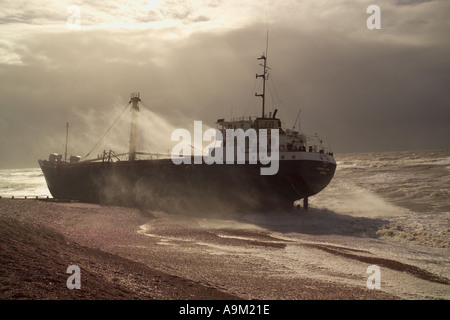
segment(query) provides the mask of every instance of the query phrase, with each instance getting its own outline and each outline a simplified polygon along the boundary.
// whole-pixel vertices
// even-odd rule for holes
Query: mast
[[[139,112],[138,102],[142,100],[139,97],[139,93],[137,92],[133,92],[135,93],[131,93],[131,98],[130,102],[132,102],[131,113],[131,128],[130,133],[129,154],[129,159],[130,161],[134,161],[136,157],[137,139],[137,112]]]
[[[267,29],[266,46],[266,50],[265,54],[263,53],[260,58],[257,58],[257,60],[264,60],[264,65],[260,65],[264,67],[263,74],[256,74],[256,78],[262,77],[263,79],[263,92],[264,93],[260,94],[255,93],[255,96],[259,96],[262,97],[262,118],[266,117],[265,116],[265,99],[266,83],[267,77],[268,79],[267,72],[267,68],[268,70],[267,63],[268,43],[268,36],[269,32]]]
[[[64,161],[66,161],[67,157],[67,152],[68,136],[69,126],[69,122],[67,122],[66,125],[66,137],[65,150],[65,154]]]

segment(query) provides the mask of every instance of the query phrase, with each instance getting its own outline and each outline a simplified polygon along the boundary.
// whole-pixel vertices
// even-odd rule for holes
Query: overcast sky
[[[320,136],[329,141],[335,153],[437,149],[450,149],[450,1],[391,0],[387,1],[318,0],[276,1],[259,0],[81,1],[44,1],[0,0],[0,168],[37,167],[37,159],[46,159],[51,152],[64,153],[66,121],[70,123],[69,154],[86,155],[128,103],[132,91],[140,92],[142,99],[155,113],[141,107],[139,151],[167,151],[172,130],[176,128],[190,128],[195,120],[202,120],[205,126],[214,127],[216,119],[260,114],[261,99],[253,95],[262,91],[254,75],[262,71],[257,58],[265,51],[267,26],[269,30],[268,62],[271,67],[267,100],[267,110],[279,109],[279,115],[285,127],[292,127],[301,108],[301,131]],[[103,149],[126,153],[128,147],[130,114],[127,109],[110,133],[93,154],[101,153]],[[381,10],[381,30],[368,30],[366,23],[370,15],[366,11],[370,4],[377,4]]]

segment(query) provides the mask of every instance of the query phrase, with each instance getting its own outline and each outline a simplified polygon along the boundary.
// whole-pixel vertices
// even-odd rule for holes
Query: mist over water
[[[331,211],[348,216],[376,219],[381,222],[376,231],[375,236],[439,247],[450,247],[450,151],[424,151],[416,152],[350,154],[336,156],[338,168],[334,179],[324,191],[311,199],[311,206],[319,209]]]
[[[338,174],[338,182],[343,182],[348,187],[361,188],[381,197],[393,204],[413,212],[432,213],[448,213],[450,209],[449,192],[450,188],[450,151],[429,151],[424,152],[377,153],[346,155],[338,156],[337,160],[339,169]]]

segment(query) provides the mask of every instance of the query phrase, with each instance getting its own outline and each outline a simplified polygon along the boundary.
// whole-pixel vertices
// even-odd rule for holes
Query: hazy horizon
[[[338,163],[340,160],[340,156],[344,157],[351,155],[358,155],[381,154],[385,154],[408,153],[428,153],[435,152],[439,153],[444,152],[449,152],[449,149],[433,149],[427,150],[408,150],[386,151],[377,151],[355,152],[348,152],[334,153],[334,157]],[[10,170],[33,169],[40,169],[37,161],[35,166],[24,167],[20,166],[16,167],[13,166],[9,167],[1,167],[0,170]],[[40,160],[48,160],[48,154],[47,157],[40,158]],[[63,155],[64,157],[64,152],[55,152]],[[96,157],[88,157],[91,159]],[[339,165],[336,167],[339,168]]]
[[[257,59],[266,49],[266,33],[269,28],[268,64],[271,68],[268,86],[266,112],[276,109],[284,127],[292,128],[301,108],[301,129],[306,133],[317,134],[329,142],[335,154],[379,152],[450,150],[449,86],[450,80],[449,1],[430,1],[404,0],[376,2],[381,10],[381,30],[369,30],[365,24],[370,15],[365,11],[372,1],[277,1],[247,1],[243,3],[234,0],[110,1],[106,3],[87,1],[43,1],[3,1],[0,18],[0,168],[36,168],[38,159],[47,159],[50,153],[64,153],[66,122],[70,123],[68,155],[85,155],[92,148],[129,101],[131,92],[140,92],[142,99],[157,115],[142,110],[138,150],[159,152],[166,149],[173,128],[190,128],[195,120],[202,120],[205,126],[214,127],[216,119],[260,115],[261,99],[253,94],[261,92],[260,81],[254,76],[262,71]],[[128,151],[129,113],[125,112],[117,126],[92,155],[111,149],[120,152]]]

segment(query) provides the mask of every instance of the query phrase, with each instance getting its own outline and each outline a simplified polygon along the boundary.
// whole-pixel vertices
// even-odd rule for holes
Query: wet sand
[[[270,300],[334,299],[351,300],[408,299],[408,296],[389,289],[392,284],[386,281],[399,275],[421,287],[424,282],[433,288],[422,297],[434,299],[445,299],[450,282],[445,276],[410,263],[375,255],[372,251],[326,243],[321,235],[294,233],[289,230],[268,231],[265,226],[246,223],[236,216],[207,216],[171,214],[138,209],[78,203],[65,203],[37,200],[20,200],[0,199],[0,299],[113,300],[134,299],[179,300],[207,300],[247,299]],[[366,286],[366,267],[375,263],[386,270],[382,284],[388,290],[369,290]],[[68,290],[66,281],[70,275],[65,272],[71,264],[81,268],[81,289]]]

